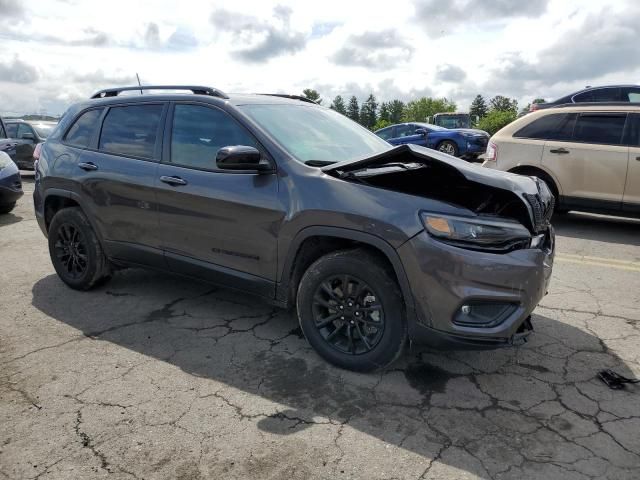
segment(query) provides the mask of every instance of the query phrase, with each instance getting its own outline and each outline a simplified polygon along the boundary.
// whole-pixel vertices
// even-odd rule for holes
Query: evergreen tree
[[[389,103],[389,120],[391,124],[401,123],[405,108],[405,104],[401,101],[396,99]]]
[[[377,111],[378,105],[375,98],[373,94],[370,94],[366,101],[362,105],[360,112],[360,123],[367,128],[371,129],[375,126],[377,119]]]
[[[321,100],[320,95],[315,89],[304,89],[303,92],[303,96],[319,104],[323,103],[322,102],[322,98]]]
[[[330,106],[330,108],[341,114],[346,115],[347,112],[344,100],[340,95],[337,95]]]
[[[383,102],[380,104],[380,108],[378,118],[381,121],[390,122],[390,106],[388,102]]]
[[[488,112],[488,108],[485,100],[482,95],[478,94],[473,101],[470,107],[469,113],[473,117],[477,116],[480,119],[484,118]]]
[[[360,120],[360,111],[358,101],[356,97],[352,96],[349,101],[347,108],[347,117],[357,122]]]

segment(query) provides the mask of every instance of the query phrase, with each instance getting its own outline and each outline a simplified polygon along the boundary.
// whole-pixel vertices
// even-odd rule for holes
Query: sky
[[[137,72],[144,84],[185,84],[213,86],[227,92],[270,92],[300,94],[304,88],[316,88],[327,106],[333,97],[355,95],[362,101],[372,92],[380,102],[397,98],[405,101],[422,96],[447,97],[465,111],[477,93],[489,98],[498,94],[516,98],[521,107],[538,97],[551,100],[588,86],[621,83],[640,84],[640,0],[522,0],[325,0],[314,2],[299,0],[170,1],[116,0],[0,0],[0,114],[48,113],[61,114],[73,102],[85,99],[98,89],[135,84]]]

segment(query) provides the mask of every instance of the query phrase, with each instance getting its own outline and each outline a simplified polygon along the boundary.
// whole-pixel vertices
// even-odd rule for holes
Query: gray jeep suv
[[[281,307],[295,307],[304,336],[323,358],[343,368],[365,371],[388,365],[397,358],[408,340],[458,347],[487,348],[517,344],[531,331],[530,314],[547,290],[554,254],[554,233],[549,223],[554,198],[540,179],[483,169],[442,153],[409,144],[394,147],[342,115],[300,97],[272,95],[228,95],[211,87],[155,87],[143,90],[169,90],[161,94],[125,95],[132,87],[105,90],[70,108],[44,145],[37,165],[34,197],[37,220],[48,241],[52,262],[60,278],[72,288],[84,290],[95,287],[120,267],[139,266],[168,271],[255,294]],[[192,94],[168,93],[180,88]]]

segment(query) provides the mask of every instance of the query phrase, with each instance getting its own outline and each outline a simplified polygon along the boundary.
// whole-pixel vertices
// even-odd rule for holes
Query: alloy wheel
[[[383,335],[385,326],[385,317],[383,308],[378,296],[366,282],[350,275],[340,275],[326,278],[320,284],[313,295],[312,309],[315,326],[326,342],[336,349],[344,353],[355,355],[363,354],[372,350],[380,341]]]
[[[81,278],[87,270],[88,262],[87,250],[82,233],[73,224],[65,223],[58,228],[56,241],[54,245],[56,257],[70,278],[75,279]]]

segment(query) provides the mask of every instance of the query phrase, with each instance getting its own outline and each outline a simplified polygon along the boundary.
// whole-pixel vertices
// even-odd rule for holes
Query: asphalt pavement
[[[110,282],[92,292],[76,292],[66,287],[55,275],[44,239],[34,218],[31,194],[34,181],[25,177],[25,194],[13,214],[0,216],[0,479],[309,479],[640,479],[640,385],[612,391],[595,376],[606,367],[628,377],[640,376],[640,221],[573,213],[555,218],[558,254],[550,291],[532,316],[535,332],[523,347],[481,352],[438,352],[413,346],[390,370],[362,375],[327,366],[307,345],[293,315],[245,295],[161,273],[132,269],[117,273]]]

